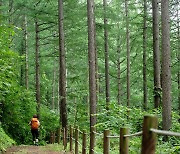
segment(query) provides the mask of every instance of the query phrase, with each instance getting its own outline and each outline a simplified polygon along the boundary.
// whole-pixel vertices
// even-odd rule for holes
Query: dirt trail
[[[54,150],[49,146],[27,146],[23,145],[25,146],[15,146],[8,149],[7,150],[6,152],[3,152],[3,154],[72,154],[74,153],[66,152],[61,152],[60,150],[58,151],[59,150]]]

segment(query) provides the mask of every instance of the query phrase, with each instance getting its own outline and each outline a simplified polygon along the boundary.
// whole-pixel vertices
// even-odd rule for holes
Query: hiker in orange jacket
[[[33,137],[33,141],[34,145],[38,145],[38,141],[39,133],[38,129],[40,125],[40,123],[38,119],[37,115],[34,115],[29,124],[30,124],[31,128],[31,132]]]

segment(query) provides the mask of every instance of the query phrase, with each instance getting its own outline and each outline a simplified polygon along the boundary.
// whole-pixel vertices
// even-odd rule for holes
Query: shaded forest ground
[[[63,152],[61,148],[58,149],[57,146],[52,145],[42,146],[36,146],[28,145],[30,146],[24,145],[20,145],[22,146],[14,146],[10,148],[7,149],[5,153],[4,151],[3,154],[73,154],[69,152]]]

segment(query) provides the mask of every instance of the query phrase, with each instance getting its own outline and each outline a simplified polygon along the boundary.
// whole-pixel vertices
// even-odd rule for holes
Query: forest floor
[[[54,145],[38,146],[28,145],[30,146],[26,145],[23,145],[19,146],[14,146],[10,148],[7,149],[5,153],[4,151],[3,154],[74,154],[70,152],[63,152],[62,149],[57,149],[57,147],[54,148]]]

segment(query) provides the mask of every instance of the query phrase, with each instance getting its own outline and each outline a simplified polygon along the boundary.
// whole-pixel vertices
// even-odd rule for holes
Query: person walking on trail
[[[33,141],[34,145],[38,145],[39,130],[38,129],[40,125],[40,123],[38,119],[37,115],[34,115],[29,124],[30,124],[31,128],[32,138],[33,136]]]

